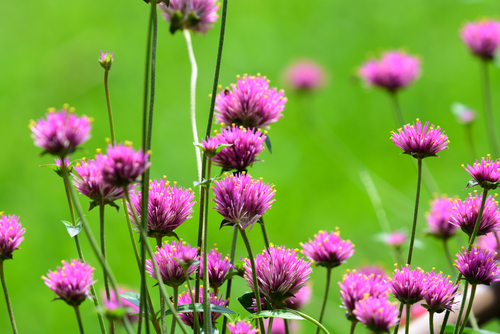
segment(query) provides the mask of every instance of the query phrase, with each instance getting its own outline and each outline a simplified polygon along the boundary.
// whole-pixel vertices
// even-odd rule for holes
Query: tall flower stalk
[[[10,321],[12,328],[14,334],[17,334],[18,332],[16,324],[12,307],[5,279],[4,272],[4,261],[2,258],[0,261],[0,277],[4,294],[5,300],[7,307],[8,312]]]

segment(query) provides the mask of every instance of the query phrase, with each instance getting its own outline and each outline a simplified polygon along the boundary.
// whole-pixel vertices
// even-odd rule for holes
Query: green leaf
[[[259,312],[257,312],[246,317],[244,320],[249,321],[258,318],[267,318],[269,317],[286,319],[293,320],[304,320],[302,317],[291,311],[278,309],[280,310],[267,310]]]
[[[248,292],[239,297],[238,300],[243,307],[249,312],[252,313],[256,313],[256,311],[255,311],[251,308],[253,304],[253,299],[255,299],[255,293],[253,292]]]
[[[215,154],[219,153],[221,150],[227,147],[230,147],[234,145],[232,144],[218,144],[218,145],[215,151]]]
[[[79,218],[76,226],[73,226],[70,222],[62,220],[62,222],[66,227],[67,231],[71,238],[72,238],[80,233],[82,229],[82,223]]]
[[[211,310],[212,312],[221,313],[236,314],[235,312],[226,307],[225,307],[218,305],[211,304]],[[193,312],[193,308],[191,304],[186,304],[182,305],[179,305],[178,308],[177,313],[189,313]],[[203,312],[203,304],[201,303],[196,303],[195,305],[197,313],[198,312]],[[169,310],[164,314],[169,315],[173,313]]]
[[[268,135],[266,135],[265,139],[265,143],[270,153],[271,154],[272,154],[272,150],[271,141]]]
[[[470,334],[500,334],[500,333],[496,332],[494,332],[482,329],[478,329],[468,328],[466,327],[463,332],[463,333]],[[455,325],[449,324],[445,326],[445,333],[453,333],[455,328]]]
[[[476,181],[477,180],[471,179],[467,184],[465,189],[464,190],[474,187],[480,184]]]

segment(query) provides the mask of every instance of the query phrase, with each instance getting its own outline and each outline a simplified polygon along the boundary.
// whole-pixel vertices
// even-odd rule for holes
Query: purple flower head
[[[206,140],[202,140],[201,145],[199,143],[198,146],[201,146],[202,150],[206,154],[207,158],[213,158],[220,150],[220,145],[225,144],[226,144],[223,140],[222,135],[215,130],[215,135],[213,136],[207,137],[207,139]]]
[[[455,116],[458,123],[467,125],[471,123],[475,120],[476,116],[476,112],[470,107],[466,105],[456,102],[451,105],[451,110],[454,116]]]
[[[298,250],[294,250],[288,249],[284,246],[275,246],[271,244],[268,249],[257,255],[255,261],[257,279],[260,293],[265,297],[270,304],[274,306],[281,303],[294,296],[303,287],[308,283],[309,276],[312,271],[310,267],[311,263],[301,258],[299,259],[297,255]],[[245,272],[244,276],[249,287],[253,289],[252,271],[251,267],[250,260],[246,259],[244,264]]]
[[[226,129],[224,127],[221,131],[221,135],[219,141],[220,144],[230,144],[230,147],[226,147],[216,154],[212,161],[213,161],[214,165],[222,167],[226,170],[232,170],[236,169],[239,172],[244,171],[255,162],[258,161],[257,157],[260,152],[264,150],[264,143],[266,136],[259,130],[251,129],[247,129],[242,126],[238,127],[234,125]]]
[[[486,250],[477,246],[472,248],[469,252],[462,246],[462,251],[457,254],[457,259],[454,264],[463,276],[469,283],[474,285],[481,284],[490,285],[491,282],[500,281],[500,271],[498,262],[496,260],[497,253]]]
[[[125,142],[125,144],[118,144],[114,143],[112,147],[110,144],[105,155],[100,154],[96,156],[96,161],[101,165],[103,178],[105,182],[118,187],[122,187],[134,183],[143,172],[150,166],[149,157],[149,153],[143,153],[141,149],[136,152],[132,147],[130,142]]]
[[[222,257],[222,254],[218,252],[217,248],[210,250],[208,256],[207,254],[208,271],[210,287],[216,290],[224,283],[227,272],[228,273],[229,269],[234,268],[231,264],[230,260],[228,256]],[[202,259],[200,266],[200,277],[203,278],[203,272],[204,264]],[[200,257],[203,259],[203,256]]]
[[[350,240],[344,240],[340,238],[340,233],[338,228],[336,228],[335,232],[331,232],[319,231],[318,234],[314,235],[314,240],[309,239],[309,242],[305,243],[300,243],[303,249],[301,252],[318,265],[330,268],[336,267],[343,263],[354,254],[354,246]]]
[[[0,261],[8,259],[12,259],[12,255],[15,250],[18,249],[20,244],[24,239],[25,228],[23,228],[19,222],[19,218],[14,215],[9,215],[7,216],[0,212]]]
[[[478,22],[466,24],[460,33],[460,37],[475,55],[486,60],[490,60],[494,58],[500,43],[500,22],[492,20],[484,20]]]
[[[357,273],[360,273],[368,276],[372,274],[373,274],[376,276],[387,277],[387,274],[384,268],[380,266],[376,265],[366,265],[362,267],[357,269]]]
[[[102,175],[102,166],[95,160],[87,160],[84,158],[73,167],[73,183],[76,189],[82,194],[90,198],[93,202],[90,207],[92,208],[97,205],[105,204],[109,204],[113,205],[114,201],[125,197],[122,187],[113,186],[105,182]],[[128,186],[132,189],[132,184]]]
[[[442,272],[436,274],[434,269],[426,275],[427,286],[424,293],[424,299],[426,303],[421,305],[430,311],[428,312],[435,312],[440,313],[446,310],[452,311],[453,301],[457,294],[458,286],[454,282],[450,281],[450,276],[444,276]]]
[[[465,233],[471,236],[475,227],[481,205],[483,193],[478,196],[476,190],[473,197],[469,192],[469,197],[462,201],[459,199],[453,203],[452,212],[450,219],[450,223],[460,227]],[[496,201],[496,193],[493,198],[490,194],[486,200],[485,205],[477,233],[478,236],[486,234],[495,231],[500,230],[500,213],[497,208],[498,204]]]
[[[171,286],[179,286],[186,281],[185,273],[182,267],[189,265],[188,276],[194,273],[198,268],[200,264],[195,262],[199,259],[197,253],[197,248],[192,247],[181,240],[179,241],[175,241],[170,244],[166,241],[161,248],[157,246],[157,250],[154,255],[152,260],[146,260],[146,272],[153,278],[157,279],[152,261],[155,261],[159,268],[160,274],[164,284]],[[183,263],[182,266],[179,261]]]
[[[389,291],[389,285],[386,281],[387,276],[383,276],[371,274],[369,275],[363,274],[354,270],[352,271],[348,270],[346,275],[343,276],[343,281],[338,283],[340,287],[340,294],[342,302],[342,307],[346,309],[347,317],[351,320],[356,320],[352,316],[354,310],[357,302],[368,296],[379,298],[387,298]]]
[[[54,164],[60,168],[62,168],[63,164],[62,166],[62,160],[59,158],[55,158],[54,160]],[[70,166],[69,157],[66,157],[64,160],[64,164],[67,169]]]
[[[252,327],[252,324],[249,322],[243,321],[239,321],[235,323],[230,323],[226,326],[231,334],[257,334],[258,330],[258,329]]]
[[[428,226],[429,233],[438,238],[444,240],[446,240],[455,234],[455,233],[458,228],[458,226],[451,224],[450,221],[452,213],[453,203],[453,199],[446,197],[442,197],[440,198],[436,198],[430,202],[431,209],[429,213],[426,214],[426,218]]]
[[[101,56],[98,60],[100,64],[104,69],[108,70],[110,69],[113,62],[113,57],[114,53],[111,53],[111,54],[106,51],[104,52],[100,51],[101,55]]]
[[[36,122],[32,120],[29,126],[33,133],[32,136],[35,145],[44,149],[43,154],[47,153],[61,157],[65,157],[74,152],[78,146],[86,141],[90,138],[91,124],[92,120],[85,116],[79,117],[74,113],[75,109],[68,106],[70,105],[64,105],[63,109],[59,111],[53,109],[49,109],[45,119],[43,118]]]
[[[390,303],[387,298],[368,297],[356,302],[356,306],[353,312],[357,319],[360,322],[376,334],[384,333],[388,333],[390,328],[394,326],[398,323],[399,312],[397,303]]]
[[[217,11],[219,7],[216,0],[170,0],[168,8],[163,2],[157,6],[162,10],[163,17],[171,24],[170,31],[173,35],[177,30],[189,29],[195,32],[199,32],[205,34],[213,25],[218,18]]]
[[[324,69],[313,61],[304,60],[302,61],[298,61],[289,66],[286,72],[286,78],[289,85],[290,86],[295,89],[305,91],[313,90],[320,87],[324,83],[325,77]]]
[[[111,311],[116,308],[120,307],[120,302],[126,308],[126,312],[128,316],[129,321],[137,321],[139,317],[135,316],[131,316],[130,314],[139,314],[139,307],[134,304],[126,299],[120,296],[120,300],[117,299],[113,289],[110,289],[110,300],[107,299],[105,290],[102,290],[101,297],[105,306]],[[118,293],[120,294],[128,292],[136,292],[126,288],[118,287]]]
[[[358,73],[359,75],[367,84],[384,88],[391,92],[394,92],[411,84],[420,74],[420,62],[417,58],[398,51],[393,51],[384,53],[380,60],[371,60],[362,65]]]
[[[397,248],[399,248],[406,242],[407,238],[407,234],[404,232],[398,231],[396,231],[385,236],[385,243],[389,246]]]
[[[285,327],[284,319],[280,318],[274,318],[272,329],[272,331],[268,331],[265,333],[270,334],[285,334],[287,333]],[[300,329],[297,323],[297,321],[292,320],[288,320],[289,333],[295,334],[296,333],[300,332]],[[268,329],[269,323],[269,318],[264,318],[264,327]]]
[[[178,305],[191,305],[192,302],[191,295],[195,296],[195,288],[192,288],[191,294],[188,290],[180,294],[178,300]],[[222,298],[222,296],[217,293],[210,292],[210,304],[217,305],[225,307],[229,301]],[[180,319],[188,326],[194,329],[194,318],[193,313],[179,313]],[[215,324],[216,320],[221,316],[221,313],[211,312],[211,316],[212,324]],[[199,303],[203,303],[203,288],[204,287],[200,286],[199,293]],[[198,320],[201,327],[203,324],[203,312],[198,312]]]
[[[473,178],[477,183],[476,185],[479,185],[483,188],[488,189],[496,189],[500,181],[500,160],[496,160],[492,161],[490,155],[488,154],[486,160],[483,156],[480,163],[476,160],[476,161],[472,166],[468,165],[467,166],[463,165],[462,166]],[[468,185],[468,187],[475,186],[475,185]]]
[[[483,236],[479,236],[478,243],[480,247],[487,250],[492,253],[498,253],[500,249],[497,240],[497,236],[500,240],[500,232],[493,232],[487,234]],[[498,254],[497,254],[496,258],[499,259]]]
[[[84,301],[86,297],[90,297],[89,290],[91,285],[95,283],[92,276],[94,269],[90,265],[78,260],[71,260],[71,262],[62,261],[63,266],[57,268],[57,270],[53,272],[49,270],[47,277],[43,276],[42,277],[46,285],[58,295],[60,299],[64,300],[69,305],[74,306],[78,306]]]
[[[224,217],[227,222],[223,225],[236,225],[244,229],[250,226],[250,229],[256,221],[257,222],[270,207],[275,200],[273,198],[275,193],[274,186],[264,183],[262,179],[258,180],[253,179],[248,173],[242,173],[237,176],[231,175],[227,175],[224,179],[216,181],[213,187],[214,197],[213,201],[217,204],[214,208]]]
[[[227,125],[235,124],[247,128],[260,128],[267,127],[271,124],[277,122],[281,117],[287,101],[283,90],[278,91],[275,87],[270,88],[268,79],[257,74],[257,76],[252,76],[244,75],[243,77],[237,76],[237,84],[231,84],[231,89],[227,88],[223,90],[216,98],[215,115],[218,123],[223,123]]]
[[[420,301],[424,298],[424,294],[427,287],[425,272],[421,268],[417,268],[412,271],[410,265],[406,265],[399,270],[397,267],[394,271],[393,278],[389,278],[390,282],[391,291],[400,302],[404,304],[413,304]]]
[[[416,119],[416,124],[414,121],[413,125],[408,124],[403,127],[403,129],[398,129],[398,133],[391,132],[391,139],[395,145],[402,149],[404,154],[408,154],[417,159],[421,159],[432,156],[437,156],[436,153],[448,148],[447,144],[449,143],[448,137],[442,132],[439,126],[435,127],[427,122],[423,126],[419,119]]]
[[[312,289],[310,283],[299,290],[294,296],[289,299],[288,298],[285,302],[287,307],[293,309],[297,310],[301,308],[308,303],[309,303],[311,297],[312,291]]]
[[[193,212],[192,208],[196,202],[194,200],[194,193],[190,189],[186,189],[177,186],[177,181],[172,187],[169,181],[166,181],[166,177],[159,181],[155,180],[149,182],[148,215],[148,236],[152,237],[175,236],[174,230],[188,219],[190,219]],[[142,195],[140,191],[130,192],[130,199],[135,211],[138,213],[138,218],[141,219]],[[129,210],[129,214],[132,224],[137,225],[129,204],[127,203]]]

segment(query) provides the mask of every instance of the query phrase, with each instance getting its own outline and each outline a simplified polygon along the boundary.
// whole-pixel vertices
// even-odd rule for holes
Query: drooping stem
[[[398,127],[402,127],[406,124],[401,110],[397,94],[397,92],[389,92],[393,106],[394,115],[396,123]]]
[[[350,334],[354,334],[356,326],[358,322],[359,321],[353,320],[351,323]]]
[[[178,287],[179,286],[175,285],[171,288],[173,288],[173,306],[175,310],[177,310],[178,304]],[[171,327],[171,329],[170,334],[175,334],[176,320],[174,317],[172,320]],[[162,306],[163,308],[163,313],[164,311],[164,306]],[[166,331],[165,332],[166,334]]]
[[[474,161],[477,157],[477,156],[474,143],[474,139],[472,131],[472,123],[469,123],[465,125],[466,140],[468,144],[469,150],[469,152],[471,156],[471,161]]]
[[[463,333],[468,319],[471,312],[475,295],[477,284],[472,284],[472,287],[469,299],[469,304],[464,318],[462,326],[460,330],[459,334],[462,334]]]
[[[203,237],[202,241],[203,255],[203,276],[204,280],[203,293],[203,324],[205,333],[212,333],[211,309],[209,292],[210,286],[208,270],[208,209],[210,190],[210,183],[201,191],[205,191],[205,203],[203,225]],[[211,173],[211,159],[208,159],[207,168],[207,175],[206,179],[210,181]]]
[[[430,329],[429,327],[430,333],[430,334],[434,334],[434,313],[436,312],[430,311],[429,312],[429,323]]]
[[[272,329],[273,323],[274,318],[272,317],[269,318],[267,333],[272,333]]]
[[[106,99],[108,114],[109,122],[110,126],[111,142],[114,143],[115,141],[115,135],[113,117],[111,106],[109,90],[108,83],[108,79],[109,69],[105,69],[104,80],[104,84]]]
[[[322,307],[320,313],[319,319],[317,320],[321,323],[322,323],[328,299],[329,290],[330,286],[331,276],[331,272],[332,268],[326,268],[327,272],[326,277],[326,282],[325,291],[323,299]],[[316,334],[318,334],[320,330],[320,328],[317,328],[316,330]]]
[[[410,314],[411,306],[410,304],[406,304],[406,311],[405,328],[405,334],[409,334],[410,320]]]
[[[194,323],[194,334],[196,334],[200,333],[200,329],[198,317],[198,314],[196,310],[196,302],[195,297],[193,293],[189,277],[188,270],[189,272],[189,267],[184,269],[184,273],[185,271],[186,280],[191,301],[193,309]]]
[[[417,185],[416,196],[414,213],[412,231],[410,242],[408,257],[407,262],[408,265],[411,265],[412,256],[415,238],[417,221],[419,204],[420,194],[421,185],[422,173],[422,160],[423,159],[419,158],[417,159],[418,163],[418,170]]]
[[[84,334],[84,330],[82,321],[79,309],[79,306],[74,306],[75,313],[76,315],[79,328],[80,334]]]
[[[100,219],[100,230],[101,252],[104,260],[106,260],[106,256],[105,237],[104,214],[105,214],[105,207],[104,203],[99,205]],[[106,273],[104,270],[104,282],[107,300],[111,300],[108,278]]]
[[[447,259],[447,261],[450,267],[451,272],[450,272],[451,274],[455,273],[455,269],[456,270],[453,264],[453,262],[450,251],[448,245],[448,239],[444,239],[443,242],[444,251]]]
[[[495,158],[500,158],[500,149],[498,145],[498,139],[496,135],[496,128],[491,97],[488,69],[489,60],[481,60],[481,77],[483,93],[483,101],[485,113],[485,117],[487,130],[491,148],[495,154]]]
[[[468,287],[469,285],[467,281],[466,280],[462,300],[458,315],[457,320],[453,334],[457,334],[459,331],[463,313],[467,300]],[[465,324],[466,323],[466,319],[464,319]]]
[[[238,233],[238,229],[235,228],[233,233],[233,237],[231,247],[230,257],[231,265],[235,266],[234,265],[234,263],[236,248]],[[232,284],[233,279],[229,279],[227,282],[226,293],[225,297],[229,300],[226,306],[229,307],[230,299]],[[222,334],[226,334],[227,321],[227,317],[224,317],[222,330]],[[233,272],[233,268],[229,268],[229,273]],[[287,325],[285,318],[285,329]]]
[[[399,310],[398,315],[399,313],[399,320],[396,325],[393,332],[395,334],[399,333],[398,332],[398,331],[400,324],[403,310],[404,306],[404,305],[401,301]]]
[[[11,303],[5,280],[4,273],[4,260],[0,260],[0,277],[4,294],[5,299],[7,306],[8,313],[12,328],[14,334],[18,334],[17,328]]]

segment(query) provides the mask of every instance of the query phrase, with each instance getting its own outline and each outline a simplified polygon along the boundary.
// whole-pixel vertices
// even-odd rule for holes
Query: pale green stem
[[[110,126],[111,142],[114,143],[115,141],[115,136],[114,127],[113,116],[111,106],[109,91],[108,84],[108,79],[109,69],[105,69],[104,80],[104,84],[106,99],[108,114],[109,122]]]
[[[450,266],[450,273],[453,274],[454,274],[456,269],[453,264],[453,262],[450,251],[448,245],[448,239],[444,239],[443,242],[444,250],[447,260],[447,261]]]
[[[321,324],[322,323],[324,314],[325,312],[328,299],[329,290],[330,286],[331,276],[331,272],[332,268],[326,268],[327,272],[326,277],[326,284],[325,289],[322,306],[320,313],[320,315],[318,320]],[[318,334],[320,330],[319,326],[316,330],[316,334]]]
[[[159,288],[160,306],[160,315],[162,332],[166,334],[167,332],[167,326],[165,310],[165,303],[166,301],[163,296],[160,289]],[[162,246],[162,239],[161,235],[156,237],[157,247],[159,248],[163,247]],[[175,317],[172,322],[172,326],[175,326]],[[177,306],[174,306],[176,310],[177,310]]]
[[[406,124],[401,110],[397,94],[397,92],[390,92],[389,94],[391,98],[391,100],[393,104],[393,109],[396,122],[398,125],[398,127],[402,127]]]
[[[4,260],[0,260],[0,277],[2,285],[6,303],[10,321],[11,323],[12,329],[14,334],[18,334],[17,328],[11,303],[5,280],[4,273]]]
[[[260,218],[261,224],[261,228],[264,240],[266,250],[267,249],[269,248],[270,242],[269,238],[265,224],[264,219],[263,217]]]
[[[82,321],[79,309],[79,306],[74,306],[74,308],[78,323],[80,333],[83,334],[84,334],[84,330]]]
[[[471,153],[471,161],[474,161],[477,157],[477,156],[474,143],[474,139],[472,131],[472,123],[469,123],[464,126],[465,128],[466,136],[466,140],[468,144],[469,150],[470,155]]]
[[[416,196],[414,214],[413,223],[408,256],[407,265],[411,265],[412,256],[415,238],[417,221],[419,204],[420,194],[421,185],[422,173],[422,160],[423,159],[419,158],[417,159],[418,163],[418,172],[417,185]]]
[[[290,334],[290,331],[288,321],[289,320],[285,319],[284,320],[285,334]]]
[[[397,334],[399,329],[400,324],[403,310],[404,306],[404,305],[401,301],[399,310],[398,315],[399,313],[399,320],[396,325],[393,332],[395,334]]]
[[[429,327],[430,325],[429,331],[430,329],[430,334],[434,334],[434,313],[436,312],[430,311],[429,312]]]
[[[481,75],[483,94],[483,99],[485,114],[486,125],[491,148],[492,149],[496,159],[500,158],[500,150],[498,144],[498,139],[496,135],[496,127],[495,123],[491,97],[489,77],[488,70],[488,64],[489,60],[481,60]]]
[[[100,219],[100,232],[101,248],[101,252],[104,260],[106,260],[106,256],[105,237],[105,229],[104,222],[105,207],[104,203],[99,205]],[[107,300],[111,300],[110,293],[108,278],[106,273],[104,270],[104,281],[106,296]]]
[[[232,265],[234,266],[234,260],[235,256],[236,248],[238,233],[238,229],[235,228],[233,233],[233,237],[231,247],[230,260]],[[225,297],[229,300],[226,306],[229,307],[230,299],[232,284],[233,279],[229,279],[227,282],[226,293]],[[222,334],[226,334],[227,322],[227,317],[224,317],[222,329]],[[234,269],[230,268],[229,272],[230,274],[233,270]],[[285,319],[285,329],[287,325],[286,320]]]
[[[269,318],[267,333],[272,333],[272,329],[273,323],[274,318],[272,317]]]
[[[411,306],[410,304],[406,304],[406,311],[405,328],[405,334],[409,334],[410,320],[410,314]]]
[[[468,288],[469,285],[467,281],[466,280],[463,295],[463,297],[459,311],[455,328],[453,333],[456,334],[459,332],[461,322],[464,309],[467,302],[467,298]],[[465,322],[466,322],[465,318],[464,321]]]
[[[173,306],[175,310],[177,310],[178,304],[178,287],[179,286],[175,285],[171,288],[173,288]],[[172,318],[171,329],[170,334],[175,334],[176,321],[175,317],[173,320]]]
[[[203,271],[204,284],[203,289],[203,326],[206,333],[212,333],[211,306],[210,301],[209,290],[210,286],[208,270],[208,208],[210,192],[210,183],[208,183],[204,189],[205,193],[205,204],[203,224],[203,238],[202,242],[203,254],[203,264],[204,262]],[[212,161],[209,158],[207,166],[207,180],[210,180],[211,174],[211,165]]]
[[[191,284],[190,282],[188,273],[189,267],[185,269],[185,272],[186,280],[192,304],[193,309],[194,323],[194,333],[196,334],[200,333],[200,327],[198,318],[198,314],[196,310],[196,302],[195,297],[193,293]]]
[[[464,319],[462,326],[460,330],[459,334],[462,334],[463,333],[466,326],[466,324],[472,309],[474,299],[477,286],[478,285],[474,284],[473,283],[469,299],[469,303]]]
[[[354,334],[355,329],[358,322],[359,321],[353,320],[351,323],[350,334]]]

